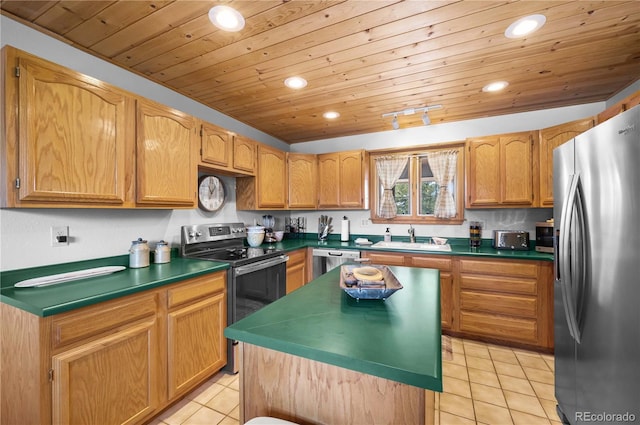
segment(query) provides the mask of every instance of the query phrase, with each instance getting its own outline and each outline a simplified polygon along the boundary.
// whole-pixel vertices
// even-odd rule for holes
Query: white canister
[[[171,254],[170,256],[171,251],[168,245],[168,243],[161,239],[156,245],[154,252],[154,263],[170,263]]]
[[[129,262],[129,268],[141,268],[149,266],[150,250],[146,240],[140,238],[132,243],[131,247],[129,251],[130,255]]]

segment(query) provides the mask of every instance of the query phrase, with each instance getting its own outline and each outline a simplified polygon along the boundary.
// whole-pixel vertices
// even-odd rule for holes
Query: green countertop
[[[0,273],[0,301],[42,317],[48,316],[132,294],[175,282],[229,268],[226,263],[188,259],[173,256],[170,263],[160,264],[151,263],[149,267],[133,269],[128,267],[129,255],[121,256],[9,271]],[[125,270],[108,275],[35,288],[14,288],[15,283],[26,279],[102,266],[128,266]]]
[[[128,266],[128,255],[0,272],[0,301],[44,317],[127,295],[204,274],[226,269],[228,265],[223,263],[180,258],[175,252],[169,264],[151,264],[148,268],[136,269],[127,269],[110,275],[38,288],[13,288],[14,283],[25,279],[95,267],[119,265]],[[391,251],[437,255],[449,255],[549,261],[553,261],[553,255],[530,250],[526,251],[496,250],[490,247],[490,240],[483,240],[483,246],[473,249],[469,247],[467,239],[450,239],[452,252],[423,251],[385,248],[384,251]],[[291,251],[302,248],[348,249],[364,251],[380,251],[380,249],[355,244],[353,240],[357,237],[367,237],[374,242],[381,240],[381,236],[353,235],[349,242],[341,242],[338,235],[333,235],[326,241],[320,242],[314,234],[304,234],[298,239],[287,239],[274,244],[276,248]],[[394,240],[406,240],[407,238],[395,237]]]
[[[435,391],[442,391],[441,353],[440,291],[438,270],[407,267],[389,266],[404,287],[385,300],[355,300],[339,288],[339,267],[245,318],[226,328],[224,333],[226,337],[356,371]]]
[[[448,255],[482,257],[490,257],[502,259],[517,259],[537,261],[553,261],[553,255],[536,251],[532,248],[526,251],[508,250],[498,250],[491,247],[491,240],[482,240],[482,247],[474,248],[470,247],[467,239],[462,238],[456,239],[450,239],[451,252],[417,250],[397,249],[386,248],[382,249],[378,248],[373,248],[369,245],[359,245],[354,242],[355,238],[360,237],[367,238],[374,243],[383,239],[379,236],[352,235],[349,242],[342,242],[338,239],[339,235],[326,241],[318,241],[316,235],[309,234],[297,239],[288,239],[272,244],[277,248],[289,251],[301,248],[308,248],[349,249],[363,251],[389,251],[435,255]],[[408,238],[394,237],[393,241],[401,241],[408,242]],[[417,241],[422,242],[423,238],[418,237]],[[269,246],[266,243],[262,246]]]

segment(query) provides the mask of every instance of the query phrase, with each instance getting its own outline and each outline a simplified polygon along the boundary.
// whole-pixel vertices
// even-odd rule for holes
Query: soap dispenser
[[[390,230],[387,226],[385,233],[384,234],[384,241],[387,242],[391,242],[391,235]]]

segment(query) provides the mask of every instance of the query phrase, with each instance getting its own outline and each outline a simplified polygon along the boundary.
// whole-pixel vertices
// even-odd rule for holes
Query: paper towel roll
[[[348,219],[344,219],[342,220],[341,231],[341,241],[349,241],[349,221]]]

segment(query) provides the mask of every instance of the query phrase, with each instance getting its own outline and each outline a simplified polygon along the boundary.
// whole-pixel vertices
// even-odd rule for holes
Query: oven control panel
[[[182,226],[181,231],[181,240],[183,244],[189,244],[205,242],[218,241],[229,239],[241,239],[246,237],[246,229],[243,223],[219,223],[215,224],[203,224]]]

